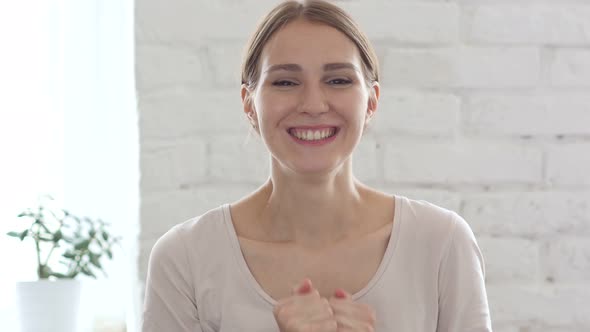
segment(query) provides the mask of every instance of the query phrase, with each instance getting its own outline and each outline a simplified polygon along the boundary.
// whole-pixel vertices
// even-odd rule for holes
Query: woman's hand
[[[351,295],[342,289],[337,289],[329,301],[330,305],[333,310],[335,319],[338,327],[336,332],[375,332],[376,313],[369,305],[361,303],[354,302]]]
[[[339,332],[334,314],[329,302],[326,298],[321,298],[317,289],[314,289],[310,279],[305,279],[301,284],[295,287],[292,291],[292,296],[281,300],[274,308],[273,313],[281,332]]]

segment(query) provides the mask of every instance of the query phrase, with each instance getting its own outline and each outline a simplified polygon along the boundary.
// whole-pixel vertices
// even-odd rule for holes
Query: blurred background
[[[38,194],[51,193],[69,210],[109,221],[125,241],[107,268],[109,277],[85,281],[83,304],[86,331],[138,331],[148,257],[154,242],[171,226],[237,199],[258,187],[268,176],[268,156],[260,140],[251,134],[242,110],[239,91],[241,52],[259,19],[280,0],[123,0],[43,1],[26,0],[4,4],[0,16],[0,37],[3,49],[0,64],[0,146],[3,153],[0,176],[0,232],[5,233],[18,228],[17,213],[34,204]],[[495,332],[590,332],[590,2],[586,0],[446,0],[335,0],[358,21],[373,43],[380,59],[382,92],[379,109],[354,157],[355,171],[360,180],[390,193],[428,201],[458,212],[469,222],[484,254],[488,295]],[[19,241],[0,234],[1,271],[0,281],[0,330],[15,331],[14,282],[35,279],[33,249],[25,251]]]

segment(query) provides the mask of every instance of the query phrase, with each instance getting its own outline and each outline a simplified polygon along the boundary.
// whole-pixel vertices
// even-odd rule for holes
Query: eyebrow
[[[281,70],[299,72],[303,70],[301,66],[297,64],[276,64],[278,65],[273,65],[268,68],[264,73],[269,73],[275,71]],[[351,69],[355,71],[360,72],[357,66],[356,66],[351,63],[328,63],[323,66],[323,71],[332,71],[340,69]]]

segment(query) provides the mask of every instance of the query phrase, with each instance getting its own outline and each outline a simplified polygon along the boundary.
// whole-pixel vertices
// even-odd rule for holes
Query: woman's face
[[[366,122],[376,109],[376,102],[379,92],[379,87],[376,83],[370,90],[367,86],[362,71],[360,55],[356,46],[345,34],[330,26],[297,19],[277,31],[264,47],[260,60],[260,75],[257,87],[252,96],[253,108],[246,106],[245,111],[257,123],[259,132],[275,162],[297,173],[323,173],[332,171],[343,165],[349,158],[360,140]],[[375,98],[370,101],[369,94],[374,92]],[[243,87],[242,98],[248,93]]]

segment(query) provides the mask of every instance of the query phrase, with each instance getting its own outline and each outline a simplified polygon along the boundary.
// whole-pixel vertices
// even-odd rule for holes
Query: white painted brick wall
[[[486,279],[495,332],[590,332],[590,3],[586,0],[551,1],[547,0],[336,0],[354,16],[374,43],[382,68],[382,96],[377,114],[354,156],[354,169],[358,178],[387,192],[427,200],[460,213],[471,225],[486,259]],[[268,155],[259,139],[248,135],[249,128],[242,111],[239,93],[239,71],[242,49],[260,16],[280,0],[141,0],[136,2],[137,79],[141,138],[141,220],[139,278],[144,281],[147,261],[155,240],[171,226],[252,191],[268,176]]]
[[[389,49],[385,58],[382,71],[383,83],[387,86],[396,87],[437,88],[476,88],[533,87],[540,80],[540,57],[539,50],[531,47],[474,47],[457,45],[451,48],[406,48],[398,47]]]

